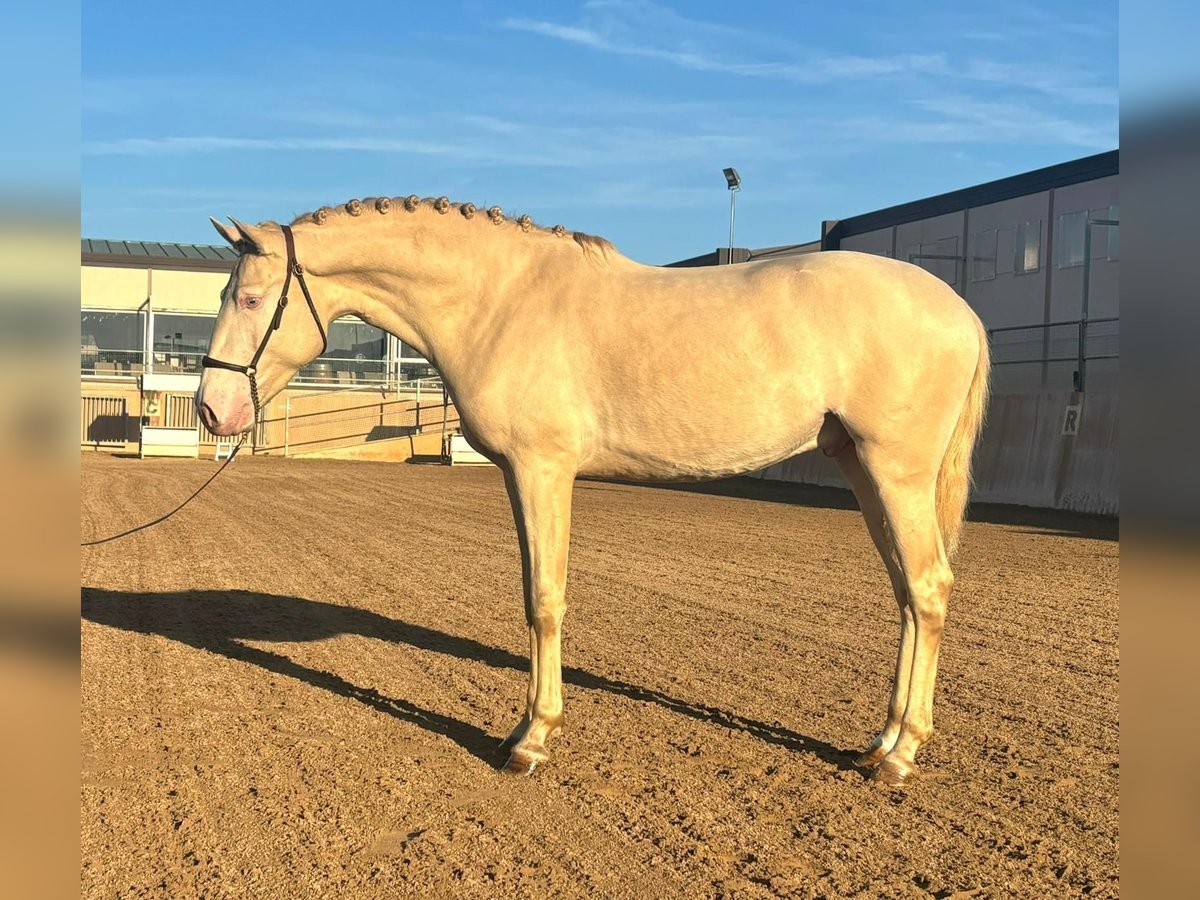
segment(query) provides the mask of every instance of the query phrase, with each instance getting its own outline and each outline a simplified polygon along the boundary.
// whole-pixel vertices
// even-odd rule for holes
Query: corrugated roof
[[[81,261],[85,264],[95,265],[151,267],[216,270],[230,270],[238,257],[237,252],[226,246],[174,243],[150,241],[124,241],[89,238],[81,238]]]

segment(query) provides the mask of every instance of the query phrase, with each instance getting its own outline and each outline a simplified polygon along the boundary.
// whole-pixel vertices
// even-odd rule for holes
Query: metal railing
[[[432,429],[450,432],[459,427],[458,415],[439,378],[412,380],[387,389],[330,391],[306,396],[278,398],[269,405],[256,435],[255,453],[291,456],[417,435]]]
[[[144,353],[140,350],[119,350],[103,349],[93,345],[81,347],[81,364],[80,373],[82,377],[113,378],[132,378],[142,374],[144,370]]]
[[[405,382],[434,375],[436,371],[425,360],[405,358],[394,360],[347,358],[335,356],[325,356],[314,360],[299,371],[290,383],[294,385],[343,388],[358,386],[398,386]],[[142,350],[115,350],[86,346],[81,349],[81,378],[132,379],[148,371],[156,373],[200,375],[202,371],[201,361],[205,352],[155,348],[150,354],[149,369],[146,368],[145,355]]]
[[[1113,361],[1106,370],[1092,367],[1101,380],[1101,386],[1115,385],[1116,362],[1119,358],[1119,317],[1070,320],[1042,324],[989,328],[988,333],[992,359],[994,389],[1037,386],[1029,383],[1036,380],[1043,389],[1084,390],[1090,363]]]

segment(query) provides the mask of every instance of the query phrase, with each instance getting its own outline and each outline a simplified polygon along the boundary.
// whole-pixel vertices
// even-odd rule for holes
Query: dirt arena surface
[[[82,894],[87,897],[417,897],[1116,896],[1119,892],[1118,555],[1115,525],[1108,520],[986,509],[965,530],[940,667],[934,740],[918,755],[919,779],[902,792],[877,787],[851,764],[883,721],[899,627],[887,580],[848,494],[743,481],[688,490],[583,482],[577,485],[564,647],[567,723],[548,764],[527,779],[498,775],[492,753],[523,710],[527,660],[516,537],[497,471],[382,463],[240,459],[182,514],[160,527],[82,553]],[[186,497],[214,468],[212,461],[148,461],[83,455],[81,529],[85,540],[152,518]]]

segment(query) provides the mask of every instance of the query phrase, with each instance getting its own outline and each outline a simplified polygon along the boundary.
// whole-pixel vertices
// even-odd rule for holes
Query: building
[[[193,401],[223,290],[238,256],[231,248],[219,246],[83,239],[81,245],[81,448],[137,451],[147,428],[190,430],[196,434],[196,449],[215,446],[216,440],[199,427]],[[256,452],[326,450],[408,435],[444,408],[439,388],[420,399],[418,379],[436,375],[426,361],[395,338],[351,315],[330,323],[327,352],[300,371],[287,390],[273,400],[264,412],[265,423],[254,435]],[[378,392],[379,403],[365,404],[363,388]],[[414,403],[432,407],[423,420],[416,413]],[[369,409],[356,419],[344,412],[349,409]],[[334,412],[344,427],[339,431],[330,427]]]
[[[974,309],[988,329],[993,361],[993,402],[976,465],[977,499],[1105,513],[1118,512],[1119,228],[1119,151],[1115,150],[845,219],[822,221],[819,240],[780,247],[722,249],[671,264],[677,266],[719,265],[833,250],[852,250],[900,259],[924,267],[951,285]],[[812,453],[768,468],[764,476],[820,484],[841,484],[840,472]]]

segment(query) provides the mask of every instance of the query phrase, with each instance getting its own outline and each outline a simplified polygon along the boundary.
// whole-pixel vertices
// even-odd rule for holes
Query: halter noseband
[[[259,420],[260,406],[256,378],[257,365],[273,334],[280,328],[284,311],[288,304],[288,293],[293,273],[300,286],[321,336],[323,345],[320,356],[326,352],[328,345],[326,330],[317,311],[305,280],[303,267],[296,258],[293,234],[291,228],[285,224],[282,228],[287,252],[287,267],[283,286],[271,324],[264,335],[249,364],[240,365],[224,361],[205,355],[201,362],[202,368],[219,368],[245,374],[249,379],[256,424]]]

